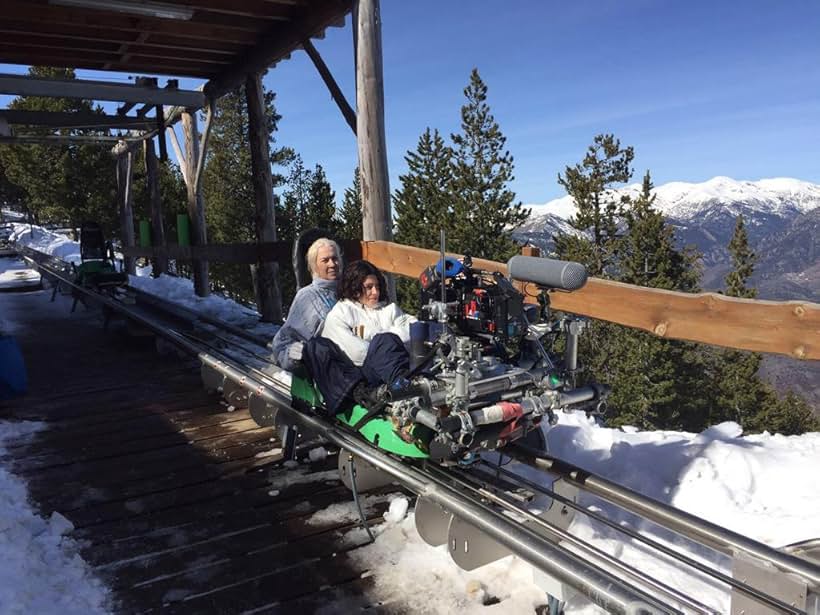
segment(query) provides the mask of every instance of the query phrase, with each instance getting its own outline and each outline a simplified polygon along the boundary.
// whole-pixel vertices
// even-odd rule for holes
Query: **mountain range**
[[[758,288],[760,298],[820,301],[820,196],[820,185],[789,178],[764,179],[757,181],[739,181],[726,177],[717,177],[702,183],[671,182],[654,188],[655,206],[675,229],[679,245],[693,245],[702,255],[703,274],[702,287],[706,290],[722,290],[723,279],[731,267],[727,249],[738,215],[743,215],[751,247],[759,256],[751,283]],[[576,212],[572,197],[565,196],[542,205],[528,205],[531,209],[530,218],[513,234],[517,240],[539,246],[542,250],[551,251],[555,234],[576,232],[567,221]],[[641,188],[639,183],[611,191],[617,195],[637,196]]]
[[[724,288],[724,278],[732,266],[727,247],[733,233],[737,216],[743,214],[750,243],[758,258],[750,284],[756,287],[760,299],[820,301],[820,185],[791,178],[764,179],[757,181],[740,181],[725,177],[716,177],[703,183],[672,182],[654,188],[655,206],[675,229],[678,245],[693,245],[702,255],[703,272],[701,285],[704,290],[718,291]],[[553,247],[553,236],[559,233],[578,233],[567,222],[576,211],[572,197],[565,196],[541,205],[528,205],[532,211],[529,219],[513,235],[519,242],[534,245],[549,253]],[[791,388],[802,394],[820,411],[820,362],[800,361],[770,355],[765,357],[762,374],[780,389]],[[641,189],[640,183],[613,190],[616,195],[637,196]]]

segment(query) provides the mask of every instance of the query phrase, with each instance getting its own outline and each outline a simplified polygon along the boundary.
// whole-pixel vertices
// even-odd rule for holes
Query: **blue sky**
[[[399,186],[398,176],[406,170],[404,156],[428,125],[447,135],[459,128],[463,91],[472,68],[477,67],[489,89],[489,103],[515,159],[516,177],[512,187],[525,204],[543,203],[562,194],[555,177],[568,165],[579,161],[595,134],[612,131],[625,144],[635,146],[636,180],[649,168],[657,185],[670,181],[703,181],[719,174],[741,179],[788,176],[820,183],[820,3],[808,0],[721,2],[654,0],[619,0],[529,1],[382,0],[386,125],[391,191]],[[301,50],[266,74],[265,85],[277,93],[277,110],[283,115],[276,142],[294,147],[309,165],[321,163],[339,197],[350,183],[357,156],[356,141],[307,56]],[[349,16],[345,27],[329,29],[325,39],[314,42],[351,103],[355,105],[352,39]]]

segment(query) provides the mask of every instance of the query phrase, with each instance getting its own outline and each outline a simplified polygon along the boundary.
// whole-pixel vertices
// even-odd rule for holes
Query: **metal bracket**
[[[755,560],[748,556],[736,553],[732,560],[732,577],[787,604],[802,610],[806,610],[808,588],[806,582],[793,575],[782,572],[770,564]],[[744,594],[733,588],[731,595],[731,615],[773,615],[783,612],[761,602],[750,596]]]
[[[553,499],[549,508],[541,516],[549,523],[563,530],[567,530],[572,522],[576,511],[572,508],[554,499]],[[552,491],[570,501],[575,502],[579,492],[578,488],[572,485],[561,478],[557,478],[551,487]]]
[[[248,407],[249,399],[249,391],[232,380],[226,379],[222,387],[224,397],[228,403],[238,409],[243,409]]]
[[[460,568],[470,571],[512,554],[509,550],[467,522],[457,517],[452,517],[448,530],[448,546],[451,557]]]
[[[224,375],[210,367],[202,363],[200,370],[202,382],[205,389],[210,392],[218,391],[222,390],[226,380]]]
[[[394,479],[388,474],[372,465],[360,458],[344,453],[338,454],[338,467],[341,481],[348,489],[353,490],[353,486],[350,479],[350,465],[352,456],[353,471],[355,476],[356,489],[359,493],[375,489],[391,484]]]
[[[261,397],[252,392],[248,395],[248,406],[251,416],[260,427],[268,427],[276,425],[276,418],[279,410],[273,405],[268,403]]]
[[[434,547],[448,543],[448,530],[453,515],[437,504],[420,495],[417,499],[414,509],[415,525],[419,534],[426,543]]]

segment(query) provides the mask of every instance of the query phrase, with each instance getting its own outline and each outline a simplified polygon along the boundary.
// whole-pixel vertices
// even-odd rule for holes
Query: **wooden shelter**
[[[193,246],[206,247],[207,239],[201,190],[201,181],[214,100],[238,86],[245,85],[249,108],[257,213],[257,241],[267,243],[276,241],[269,169],[265,172],[269,151],[262,124],[261,74],[300,48],[308,53],[357,138],[362,179],[366,240],[389,240],[391,235],[389,192],[384,132],[382,70],[379,0],[23,0],[6,0],[0,13],[0,63],[54,66],[172,77],[162,87],[158,78],[138,78],[133,85],[85,80],[61,81],[0,73],[0,94],[70,97],[123,102],[116,114],[88,115],[0,110],[0,126],[12,127],[0,132],[0,142],[120,141],[113,151],[121,160],[117,167],[124,250],[132,261],[136,253],[130,204],[133,151],[144,146],[148,179],[156,182],[155,153],[151,138],[157,135],[161,158],[165,153],[165,130],[181,119],[185,144],[180,146],[172,129],[168,133],[186,180]],[[342,26],[348,12],[353,12],[358,114],[350,107],[310,39],[323,37],[326,28]],[[262,283],[260,309],[265,319],[276,320],[282,315],[274,263],[263,261],[260,248],[257,263]],[[118,128],[130,131],[127,137],[54,135],[42,136],[26,133],[25,126],[48,126],[54,128]],[[149,185],[153,238],[163,238],[158,191]],[[194,278],[197,295],[208,294],[207,260],[194,260]],[[178,89],[179,77],[203,79],[203,86],[193,92]],[[208,120],[200,136],[195,112],[205,108]]]

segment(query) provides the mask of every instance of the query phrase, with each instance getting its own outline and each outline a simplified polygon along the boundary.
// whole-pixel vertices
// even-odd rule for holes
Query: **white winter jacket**
[[[368,351],[370,341],[376,334],[389,332],[395,333],[405,344],[409,343],[410,336],[409,332],[410,324],[416,322],[416,318],[403,312],[397,304],[393,303],[387,305],[381,304],[374,308],[366,307],[357,301],[345,299],[336,303],[327,316],[320,335],[331,340],[358,366],[362,365]]]

